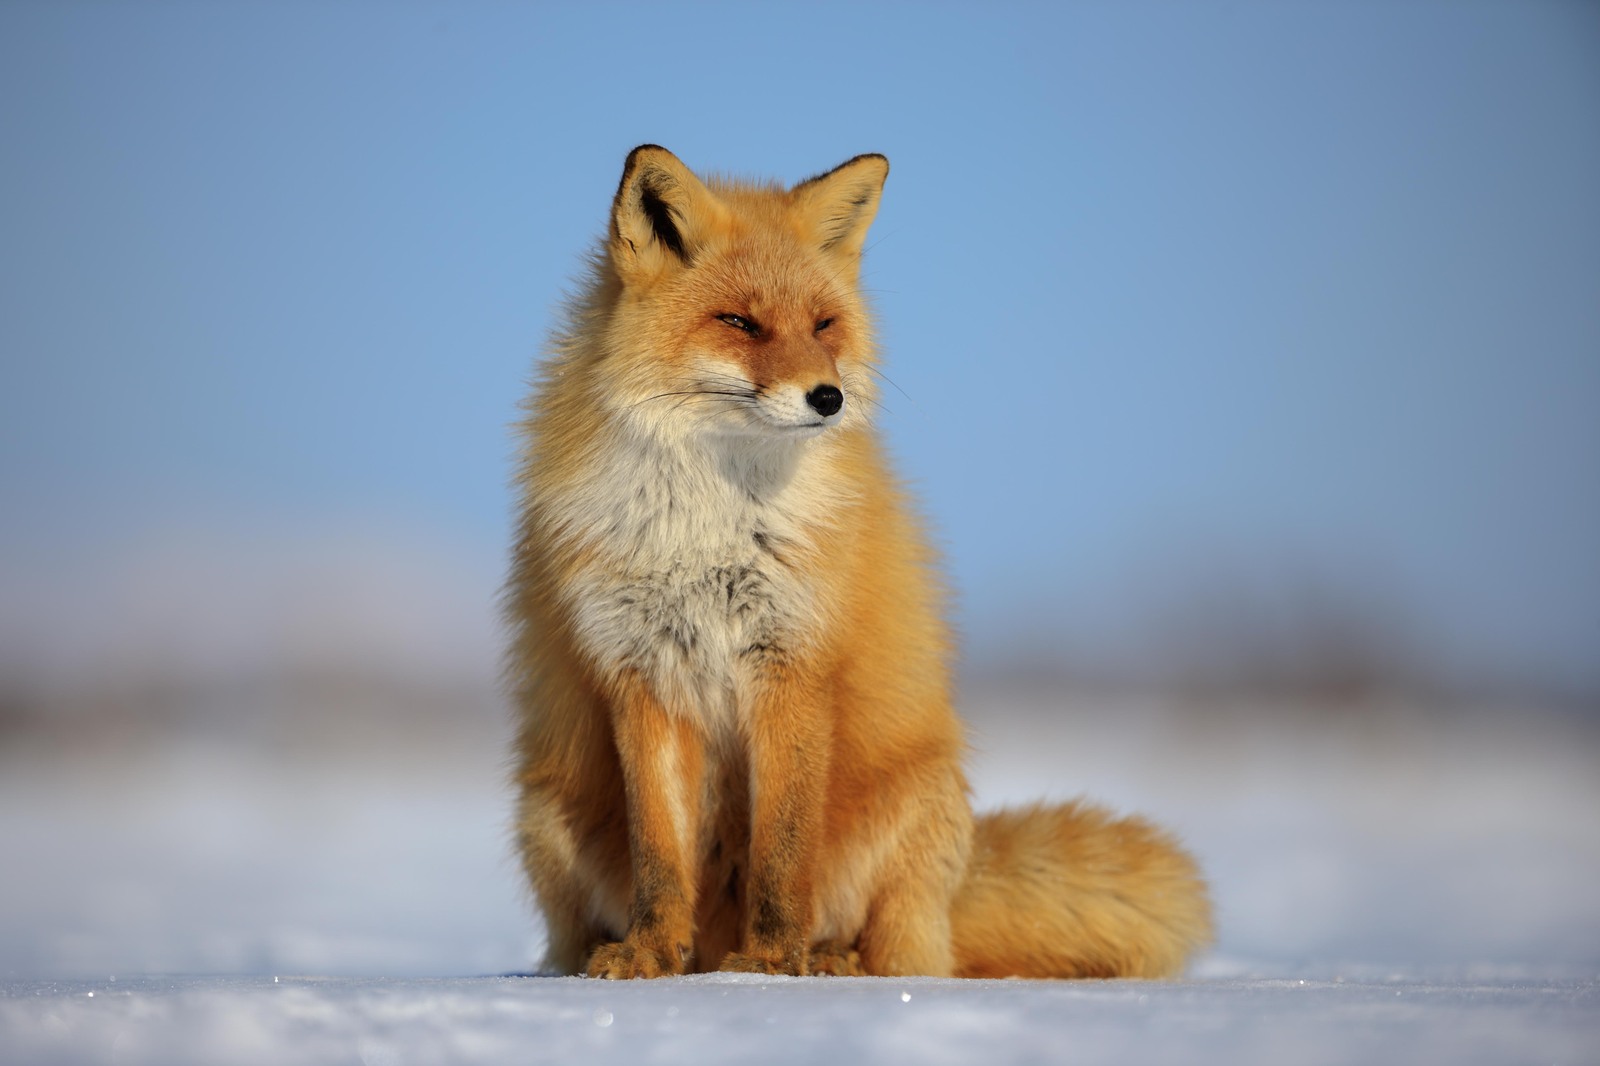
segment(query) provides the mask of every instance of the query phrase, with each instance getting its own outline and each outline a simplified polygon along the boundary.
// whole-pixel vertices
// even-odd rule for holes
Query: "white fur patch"
[[[547,523],[591,552],[595,560],[562,590],[572,612],[579,644],[603,673],[640,672],[671,710],[696,716],[718,733],[730,726],[745,690],[764,662],[799,650],[819,627],[822,608],[808,579],[782,560],[812,547],[812,531],[827,523],[842,494],[833,470],[831,436],[729,431],[677,406],[653,410],[632,403],[595,428],[600,448],[574,489],[557,499],[535,501]]]

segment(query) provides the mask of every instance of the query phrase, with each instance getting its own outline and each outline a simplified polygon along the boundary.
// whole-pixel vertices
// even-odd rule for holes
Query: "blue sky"
[[[562,291],[600,230],[625,152],[640,142],[664,143],[697,169],[798,180],[865,150],[887,153],[893,168],[867,259],[891,379],[884,426],[948,553],[964,629],[980,659],[1022,648],[1089,672],[1134,670],[1222,631],[1266,634],[1370,623],[1451,679],[1600,694],[1600,8],[1582,3],[1125,3],[1077,5],[151,4],[6,3],[0,13],[0,348],[0,551],[17,560],[114,555],[129,539],[202,524],[421,531],[497,570],[509,515],[507,430]]]

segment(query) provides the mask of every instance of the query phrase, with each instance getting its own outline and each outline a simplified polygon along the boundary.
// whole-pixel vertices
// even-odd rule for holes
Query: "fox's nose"
[[[806,401],[809,406],[824,417],[831,416],[840,410],[844,401],[843,392],[837,387],[825,384],[814,387],[806,396]]]

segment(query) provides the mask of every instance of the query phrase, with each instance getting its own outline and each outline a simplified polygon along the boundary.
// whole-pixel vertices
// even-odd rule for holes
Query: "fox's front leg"
[[[747,723],[751,830],[742,948],[724,958],[722,970],[799,975],[808,973],[808,952],[814,920],[815,862],[819,850],[829,758],[829,736],[823,687],[816,678],[790,675],[779,678],[754,701]]]
[[[622,942],[601,944],[590,956],[587,971],[590,977],[627,978],[681,974],[692,968],[696,877],[694,867],[704,760],[703,741],[687,717],[670,713],[639,678],[630,676],[620,687],[612,706],[613,730],[625,786],[632,881],[632,899],[628,930]]]

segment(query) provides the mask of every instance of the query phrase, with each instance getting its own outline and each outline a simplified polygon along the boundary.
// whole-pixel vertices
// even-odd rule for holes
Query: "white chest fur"
[[[827,518],[830,460],[827,440],[774,440],[757,437],[707,436],[676,440],[627,433],[597,453],[587,474],[560,499],[544,501],[545,517],[582,546],[590,560],[564,588],[579,645],[605,675],[636,671],[674,711],[702,718],[712,728],[726,727],[738,712],[742,695],[759,675],[799,649],[816,628],[821,606],[815,586],[795,567],[797,557],[808,555],[814,529]]]

